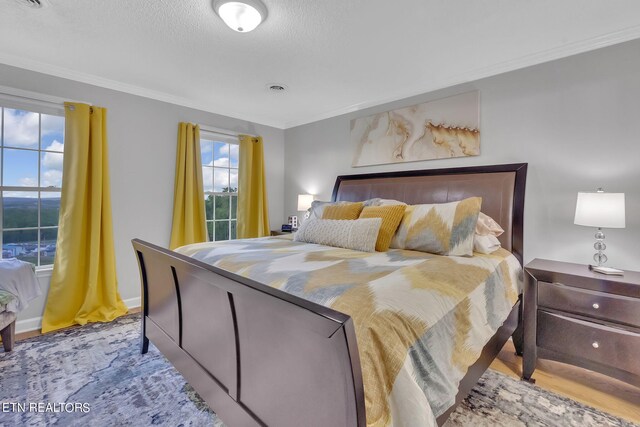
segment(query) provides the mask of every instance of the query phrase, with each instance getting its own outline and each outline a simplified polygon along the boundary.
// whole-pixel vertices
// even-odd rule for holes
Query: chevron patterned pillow
[[[401,223],[391,243],[391,248],[406,249],[432,253],[440,255],[473,256],[473,240],[482,200],[480,197],[472,197],[460,201],[438,204],[424,204],[407,206]]]

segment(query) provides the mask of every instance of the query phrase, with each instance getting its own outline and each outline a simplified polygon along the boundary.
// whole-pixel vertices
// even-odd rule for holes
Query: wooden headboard
[[[513,164],[394,172],[338,176],[333,191],[332,201],[360,201],[376,197],[399,200],[409,204],[440,203],[455,201],[474,196],[482,197],[482,211],[497,221],[505,231],[499,238],[503,247],[512,252],[523,264],[523,221],[527,163]]]

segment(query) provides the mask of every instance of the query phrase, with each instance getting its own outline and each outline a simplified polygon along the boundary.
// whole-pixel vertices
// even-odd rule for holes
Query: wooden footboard
[[[228,426],[366,426],[365,407],[360,365],[353,323],[347,315],[140,240],[134,239],[133,243],[140,269],[143,296],[142,353],[147,352],[149,339],[162,352]]]
[[[152,244],[136,239],[133,244],[139,263],[142,287],[143,305],[141,352],[147,353],[149,340],[161,351],[228,426],[366,426],[363,384],[354,328],[351,318],[344,314]],[[441,426],[457,406],[466,396],[512,334],[518,349],[521,320],[521,305],[519,300],[506,321],[484,348],[480,359],[471,367],[461,382],[455,404],[437,419]]]
[[[133,243],[140,266],[143,299],[142,352],[146,353],[150,339],[229,426],[365,426],[366,422],[362,374],[352,319],[347,315],[137,239]],[[499,237],[504,248],[511,251],[523,263],[523,218],[527,163],[351,175],[337,177],[332,201],[359,201],[372,198],[398,199],[410,204],[451,202],[470,197],[482,197],[482,211],[498,221],[506,231]],[[436,419],[441,426],[457,405],[468,393],[512,334],[517,354],[522,352],[521,303],[520,299],[502,326],[484,348],[480,357],[461,381],[454,405]]]

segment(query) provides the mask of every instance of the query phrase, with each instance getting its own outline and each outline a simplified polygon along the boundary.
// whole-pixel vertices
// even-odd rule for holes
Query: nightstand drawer
[[[640,299],[577,288],[561,284],[538,281],[538,306],[587,316],[613,322],[617,322],[640,327]]]
[[[565,317],[539,310],[538,315],[537,346],[578,358],[586,359],[630,372],[636,374],[640,374],[640,334],[621,329],[608,327],[593,323]]]

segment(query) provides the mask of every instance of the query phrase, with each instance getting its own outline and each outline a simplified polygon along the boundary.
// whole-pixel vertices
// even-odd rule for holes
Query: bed
[[[140,267],[143,302],[141,349],[145,354],[150,340],[167,357],[226,424],[232,427],[260,425],[289,426],[309,425],[354,426],[400,424],[420,420],[418,425],[430,425],[432,420],[398,418],[399,413],[417,410],[406,406],[423,400],[402,394],[392,399],[395,408],[379,410],[372,381],[371,348],[378,347],[385,351],[386,343],[372,346],[363,329],[363,319],[380,310],[359,314],[349,308],[354,304],[343,295],[310,297],[292,287],[291,277],[300,277],[300,270],[313,270],[328,259],[359,256],[312,245],[295,246],[295,242],[272,238],[187,249],[178,253],[135,239],[133,243]],[[342,176],[337,178],[333,194],[333,201],[358,201],[376,197],[401,200],[411,204],[456,201],[472,196],[483,197],[482,211],[498,221],[506,231],[499,237],[504,251],[492,258],[475,257],[456,260],[463,265],[475,262],[504,267],[503,260],[508,259],[510,276],[521,274],[524,195],[527,164],[504,165]],[[474,360],[464,364],[464,371],[448,382],[456,385],[442,399],[425,413],[442,425],[493,360],[509,337],[513,336],[517,351],[521,350],[521,296],[511,294],[512,305],[503,308],[499,322],[473,354]],[[383,271],[385,265],[398,264],[398,256],[406,264],[401,272],[385,271],[373,279],[382,290],[385,283],[403,283],[397,276],[422,268],[423,264],[440,265],[439,271],[452,271],[451,258],[396,253],[369,254],[370,260],[357,260]],[[313,259],[309,265],[295,262],[296,252]],[[378,358],[386,364],[395,348]],[[370,323],[385,326],[382,317]],[[485,315],[491,317],[493,308],[487,309]],[[268,252],[272,258],[260,261]],[[483,287],[477,294],[489,294]],[[371,281],[356,288],[370,287]],[[336,264],[353,261],[336,260]],[[236,245],[249,245],[246,250]],[[496,323],[495,318],[484,323]]]

